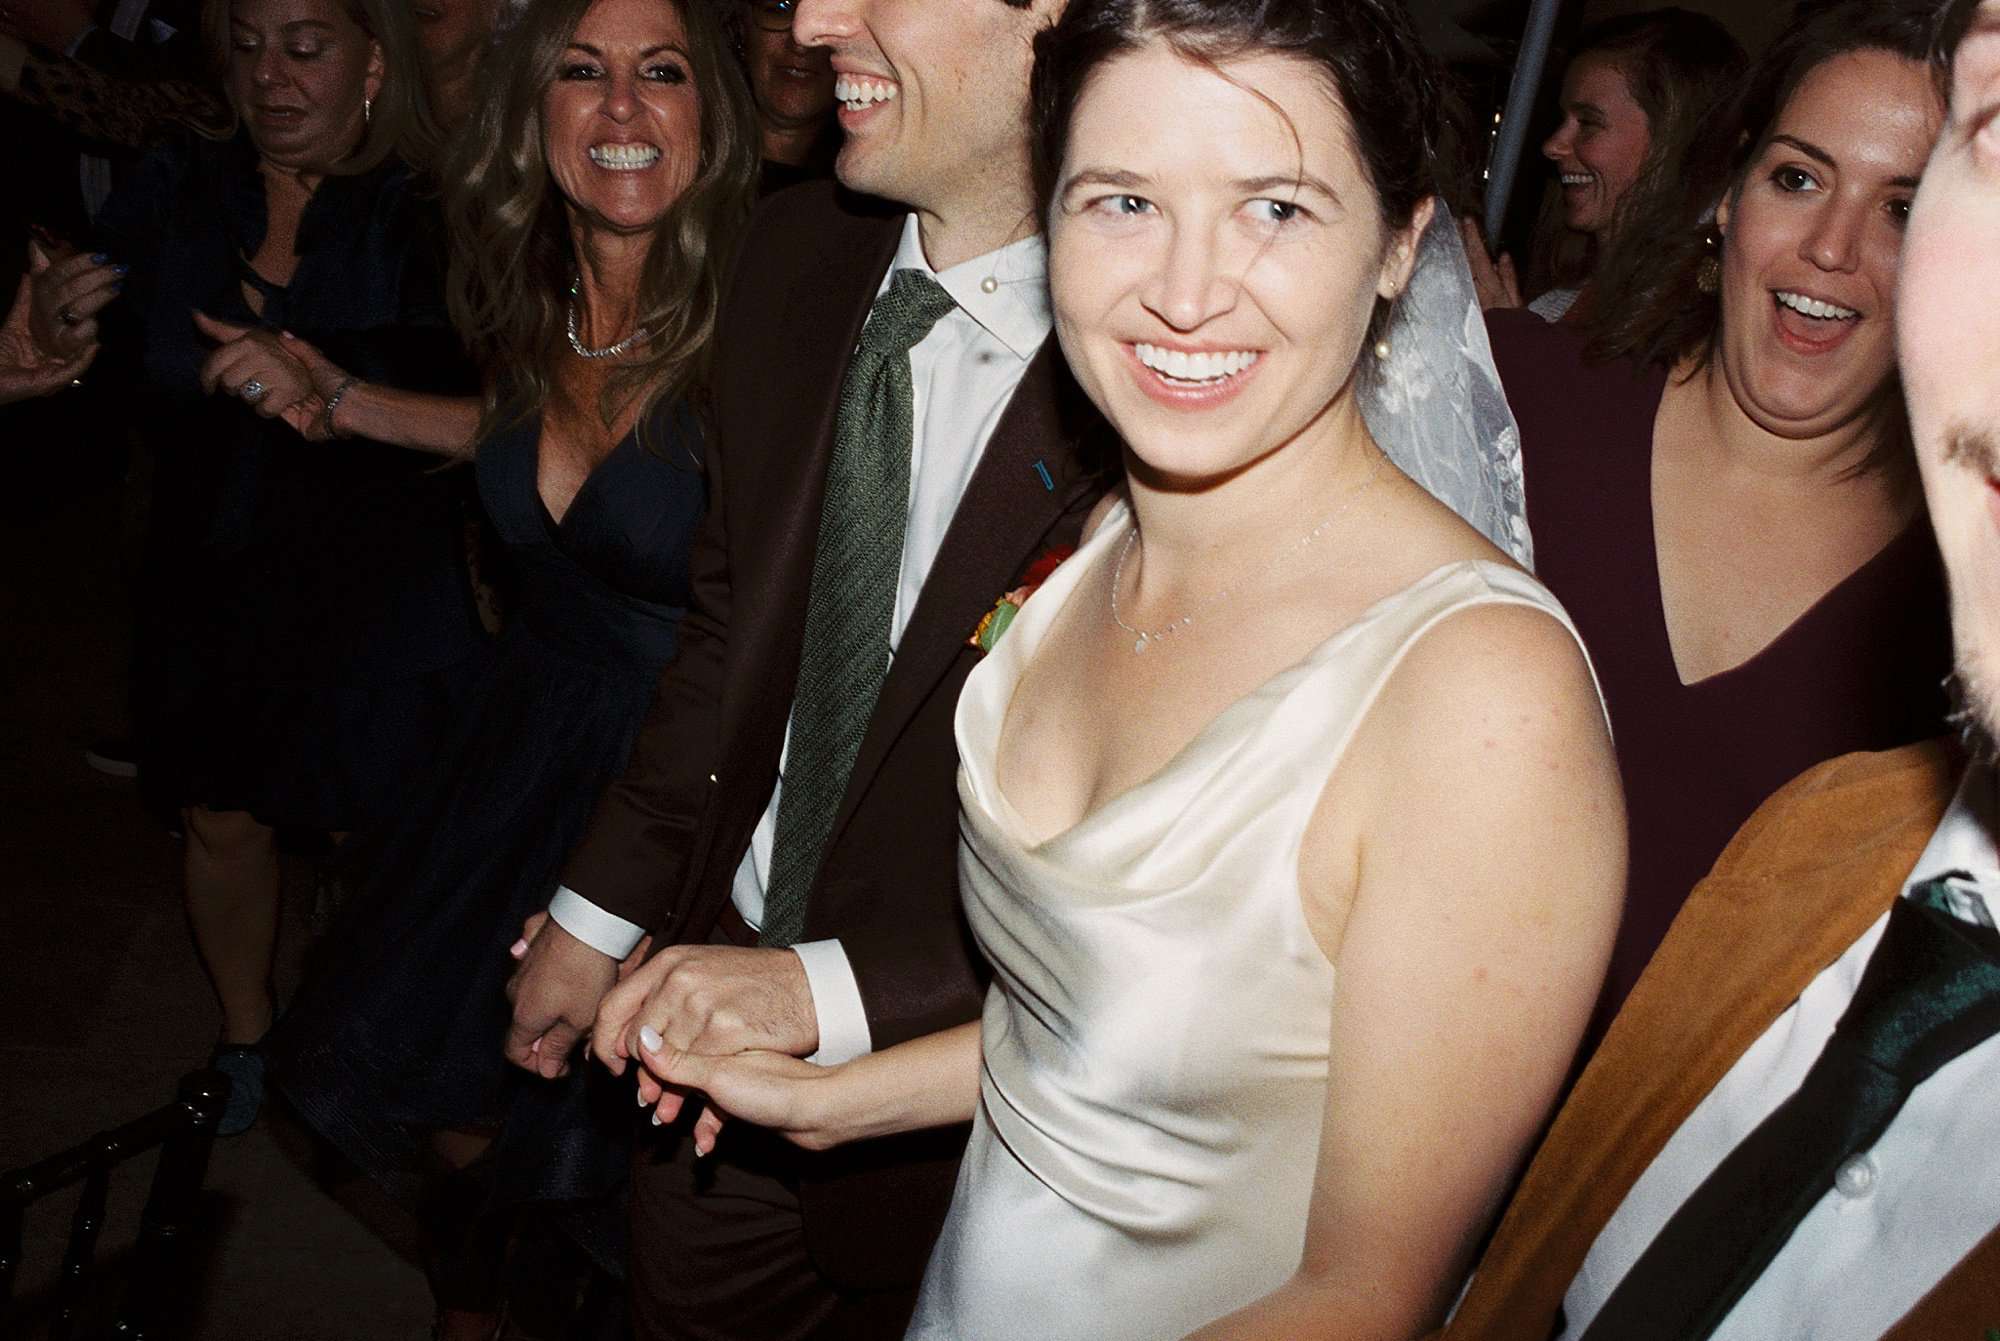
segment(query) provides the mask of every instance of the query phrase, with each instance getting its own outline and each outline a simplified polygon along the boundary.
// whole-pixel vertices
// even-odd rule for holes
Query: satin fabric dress
[[[967,684],[956,717],[962,814],[961,886],[970,925],[995,974],[983,1014],[981,1099],[949,1216],[930,1263],[909,1337],[930,1341],[1176,1338],[1279,1287],[1300,1264],[1327,1092],[1335,972],[1306,925],[1296,871],[1302,840],[1314,808],[1356,728],[1408,649],[1443,618],[1490,603],[1533,606],[1570,625],[1552,596],[1522,571],[1477,560],[1444,566],[1389,597],[1211,721],[1166,767],[1053,838],[1034,845],[994,775],[999,736],[1020,674],[1083,573],[1123,544],[1129,526],[1112,521],[1029,601]]]

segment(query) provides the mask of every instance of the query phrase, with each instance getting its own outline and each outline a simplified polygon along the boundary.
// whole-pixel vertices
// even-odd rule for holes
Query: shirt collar
[[[1046,278],[1046,244],[1039,232],[938,273],[931,267],[922,247],[917,214],[908,214],[889,277],[885,275],[884,290],[896,269],[913,269],[937,281],[965,314],[1025,362],[1033,357],[1048,338],[1052,325]],[[989,293],[987,280],[995,281]]]
[[[1975,764],[1967,769],[1952,802],[1912,871],[1911,886],[1956,870],[1971,876],[1970,887],[1960,886],[1985,904],[1989,917],[2000,914],[2000,824],[2000,789],[1991,766]]]

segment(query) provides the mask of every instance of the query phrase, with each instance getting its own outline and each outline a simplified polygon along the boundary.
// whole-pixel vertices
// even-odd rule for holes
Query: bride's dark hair
[[[1074,110],[1092,75],[1115,57],[1162,39],[1186,58],[1210,64],[1265,54],[1295,57],[1319,69],[1330,82],[1351,126],[1356,154],[1375,193],[1385,229],[1396,233],[1407,227],[1420,203],[1438,190],[1438,145],[1442,129],[1443,79],[1399,0],[1072,0],[1058,22],[1037,36],[1031,94],[1033,171],[1043,218],[1047,217],[1067,147]],[[1374,340],[1387,319],[1388,305],[1379,300],[1368,338]]]

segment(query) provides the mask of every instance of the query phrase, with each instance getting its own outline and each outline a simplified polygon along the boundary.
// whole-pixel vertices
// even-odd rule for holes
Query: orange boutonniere
[[[1057,546],[1046,551],[1029,566],[1020,585],[1006,593],[980,621],[968,640],[968,645],[982,652],[990,652],[1010,625],[1018,611],[1059,565],[1075,552],[1074,546]]]

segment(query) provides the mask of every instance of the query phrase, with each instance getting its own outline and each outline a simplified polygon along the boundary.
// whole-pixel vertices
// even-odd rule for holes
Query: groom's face
[[[1062,0],[799,0],[793,31],[798,44],[830,49],[836,78],[838,117],[844,138],[837,165],[838,178],[848,187],[933,212],[979,193],[996,176],[1002,189],[1017,196],[1027,173],[1027,101],[1033,39],[1060,11]]]
[[[2000,0],[1979,3],[1954,55],[1947,125],[1938,140],[1911,210],[1896,309],[1902,369],[1927,500],[1949,580],[1958,671],[1975,727],[1991,741],[2000,737]]]

